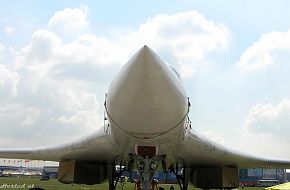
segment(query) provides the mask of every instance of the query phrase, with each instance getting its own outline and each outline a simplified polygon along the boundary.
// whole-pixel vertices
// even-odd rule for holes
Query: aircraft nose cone
[[[169,66],[162,61],[149,47],[144,46],[132,57],[112,83],[107,95],[107,111],[111,118],[124,130],[137,134],[141,133],[150,135],[152,133],[160,133],[169,129],[175,125],[183,119],[187,110],[187,105],[184,91],[177,76],[174,75]]]
[[[147,83],[152,82],[153,77],[158,77],[158,75],[162,74],[161,69],[162,71],[161,67],[166,67],[166,66],[159,58],[148,46],[145,46],[139,50],[125,66],[124,70],[126,70],[122,72],[126,72],[126,77],[131,80],[132,79],[138,79],[139,82]]]

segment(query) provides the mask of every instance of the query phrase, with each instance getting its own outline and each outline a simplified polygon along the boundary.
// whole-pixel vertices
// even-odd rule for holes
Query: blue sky
[[[55,144],[77,138],[91,132],[102,125],[104,95],[112,79],[133,53],[147,43],[163,60],[176,68],[182,76],[184,85],[192,104],[191,117],[194,130],[227,146],[249,152],[266,156],[290,158],[290,153],[283,150],[289,146],[290,118],[290,22],[289,1],[192,1],[188,0],[172,1],[154,1],[40,1],[27,1],[20,6],[14,6],[20,2],[12,1],[2,1],[0,8],[0,130],[0,147],[34,147],[40,145]]]

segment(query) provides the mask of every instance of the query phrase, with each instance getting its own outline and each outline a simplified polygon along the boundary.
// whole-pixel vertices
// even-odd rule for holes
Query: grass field
[[[47,181],[42,181],[38,178],[30,178],[26,177],[28,178],[0,178],[0,189],[19,190],[24,189],[28,189],[32,187],[40,187],[46,190],[108,190],[108,184],[106,183],[98,185],[88,185],[62,184],[56,180],[52,179]],[[122,187],[120,183],[119,185],[118,183],[117,190],[134,190],[135,185],[131,183],[127,183]],[[171,185],[165,184],[159,184],[158,187],[162,187],[166,189],[166,190],[170,190],[169,189]],[[244,190],[264,190],[264,188],[260,188],[255,187],[251,188],[244,188]],[[190,186],[189,190],[199,190],[196,188],[192,188],[194,187]],[[175,190],[179,190],[179,188],[177,185],[173,185],[175,188]],[[11,187],[11,185],[16,185],[19,187]]]

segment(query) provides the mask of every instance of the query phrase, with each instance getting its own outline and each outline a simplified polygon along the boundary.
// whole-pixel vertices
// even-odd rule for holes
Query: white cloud
[[[79,127],[87,129],[85,130],[89,130],[93,131],[93,130],[101,127],[102,125],[100,114],[99,112],[94,110],[92,111],[81,111],[81,110],[73,114],[75,115],[67,116],[61,116],[56,120],[62,124],[69,125],[73,125]]]
[[[116,64],[124,64],[128,55],[128,52],[126,48],[123,48],[118,44],[107,39],[103,37],[98,37],[92,34],[84,34],[71,43],[65,44],[61,52],[62,54],[61,56],[65,59],[73,60],[73,63],[85,63],[101,65]]]
[[[268,133],[273,134],[286,135],[290,133],[290,100],[288,99],[283,99],[277,106],[273,106],[273,105],[269,103],[267,104],[262,104],[260,103],[256,105],[251,108],[245,122],[244,127],[248,132],[261,133]]]
[[[14,33],[15,30],[16,29],[10,26],[6,26],[4,29],[4,33],[7,35],[10,35]]]
[[[237,151],[246,153],[250,155],[254,155],[267,158],[281,158],[290,159],[290,152],[288,151],[290,143],[289,135],[290,133],[290,99],[283,99],[277,105],[273,105],[269,103],[265,104],[260,103],[255,105],[250,109],[248,114],[245,120],[243,128],[230,128],[226,131],[222,131],[222,135],[218,133],[220,132],[219,128],[210,129],[201,133],[204,135],[204,136],[214,141],[232,149]]]
[[[270,157],[289,158],[290,154],[287,150],[290,144],[289,134],[290,132],[290,99],[284,99],[275,106],[269,103],[265,104],[260,103],[255,105],[250,109],[244,124],[243,129],[236,135],[232,135],[236,138],[234,138],[232,140],[231,146],[236,149],[240,149],[244,151],[252,154],[265,156]]]
[[[226,142],[225,138],[224,138],[215,131],[213,129],[209,129],[209,130],[202,132],[201,134],[207,138],[208,139],[212,140],[212,141],[221,145],[225,145],[226,143]]]
[[[26,64],[26,66],[29,65],[43,65],[47,64],[50,60],[53,60],[54,56],[58,54],[61,45],[61,41],[56,34],[53,33],[46,30],[37,30],[33,35],[30,44],[22,49],[21,54],[18,55],[17,64],[20,65]]]
[[[5,48],[5,46],[0,43],[0,51],[3,51]]]
[[[0,64],[0,97],[3,98],[7,97],[5,98],[15,97],[17,94],[17,85],[19,80],[19,76],[18,73],[14,72],[12,72],[5,67],[5,66]]]
[[[4,148],[11,147],[19,147],[21,145],[29,147],[37,146],[38,145],[32,142],[33,141],[27,140],[30,138],[23,139],[12,137],[10,135],[10,137],[6,135],[7,136],[1,136],[0,141],[1,148],[2,147],[6,147]]]
[[[52,111],[51,119],[55,125],[59,125],[62,126],[63,130],[70,130],[71,135],[76,136],[84,135],[93,131],[98,128],[102,127],[102,114],[100,105],[96,98],[96,95],[92,93],[89,93],[86,86],[83,82],[79,82],[74,80],[67,80],[63,81],[55,80],[50,80],[46,82],[51,83],[49,87],[50,94],[46,98],[50,105],[47,108]]]
[[[88,11],[87,7],[83,6],[80,8],[71,9],[73,8],[67,8],[61,11],[56,12],[50,20],[49,20],[48,24],[48,28],[53,29],[59,30],[60,28],[60,31],[65,33],[74,32],[80,32],[85,30],[88,28],[88,24],[87,17]]]
[[[170,60],[181,65],[186,64],[187,68],[191,67],[191,73],[181,68],[182,75],[188,77],[192,76],[194,68],[199,64],[204,63],[206,54],[213,51],[222,50],[228,48],[229,38],[229,31],[225,26],[207,19],[202,15],[195,11],[186,12],[170,15],[159,15],[153,18],[149,19],[135,31],[131,32],[124,40],[123,44],[128,44],[130,48],[137,49],[145,44],[151,46],[159,52],[164,52]]]
[[[22,125],[24,127],[29,127],[34,125],[37,121],[38,120],[41,113],[42,112],[38,109],[34,108],[28,108],[30,109],[26,109],[25,115],[25,119],[23,120]]]
[[[82,82],[71,80],[56,80],[48,77],[50,75],[46,75],[42,78],[36,77],[26,78],[25,81],[30,82],[29,84],[21,82],[18,88],[25,89],[19,95],[17,99],[20,103],[11,103],[7,105],[1,105],[0,110],[0,116],[2,136],[8,136],[15,141],[11,146],[36,146],[62,143],[66,139],[65,141],[70,141],[75,138],[83,136],[93,131],[102,126],[102,112],[100,111],[100,107],[95,95],[87,91],[86,85]],[[28,142],[25,144],[18,144],[26,140],[28,135],[33,143]],[[27,75],[23,77],[31,76],[35,71],[28,71]]]
[[[99,102],[104,100],[96,99],[105,92],[98,89],[95,84],[101,81],[86,81],[86,74],[93,71],[94,75],[101,78],[106,70],[106,75],[112,73],[107,68],[118,68],[127,61],[130,55],[145,44],[156,50],[165,57],[169,57],[168,63],[176,63],[181,69],[183,77],[191,77],[195,71],[196,65],[206,63],[206,55],[213,51],[227,48],[229,32],[226,27],[205,18],[200,14],[194,11],[170,15],[160,15],[148,20],[137,29],[112,39],[106,37],[88,33],[83,33],[83,28],[89,28],[86,8],[79,9],[65,9],[56,13],[49,21],[48,28],[35,31],[30,42],[24,47],[12,54],[16,67],[21,79],[16,72],[11,72],[3,66],[0,70],[6,75],[0,75],[0,89],[2,89],[1,80],[10,87],[5,90],[10,89],[10,95],[18,97],[9,105],[1,105],[0,116],[0,121],[3,126],[12,126],[2,131],[9,135],[14,134],[18,131],[16,136],[9,138],[9,142],[13,141],[20,147],[29,134],[34,144],[26,142],[26,146],[34,145],[56,144],[66,139],[70,139],[84,135],[102,126],[102,111]],[[63,35],[69,32],[79,33],[72,40],[64,40]],[[78,78],[72,75],[72,71],[78,74]],[[105,83],[109,82],[107,76]]]
[[[286,53],[289,58],[290,42],[290,30],[286,32],[273,32],[267,33],[262,35],[260,39],[257,41],[251,46],[242,54],[238,63],[237,63],[241,70],[244,71],[253,71],[261,69],[266,67],[272,64],[278,64],[275,60],[279,57],[281,53]]]
[[[4,53],[5,49],[5,46],[0,43],[0,62],[4,63],[3,62]]]
[[[54,32],[46,30],[40,30],[35,32],[29,46],[23,48],[22,55],[26,61],[20,56],[18,62],[25,62],[29,64],[38,63],[36,67],[43,67],[45,61],[50,66],[57,64],[90,64],[97,65],[124,64],[132,53],[146,44],[154,49],[168,58],[167,62],[177,65],[179,70],[184,78],[190,78],[198,68],[198,64],[204,64],[206,61],[205,55],[213,51],[227,48],[229,39],[229,30],[224,26],[215,22],[208,20],[196,11],[191,11],[172,15],[159,15],[148,20],[136,30],[115,38],[113,41],[106,38],[92,34],[84,33],[74,40],[70,42],[63,43],[59,36]],[[66,8],[65,10],[57,13],[54,15],[61,15],[67,12]],[[52,22],[56,16],[50,19],[49,26]],[[82,9],[77,9],[77,12],[82,11]]]
[[[289,142],[288,138],[282,138],[278,135],[274,135],[269,133],[253,133],[246,132],[242,133],[236,134],[229,145],[234,149],[237,150],[253,155],[260,156],[258,157],[272,158],[289,159],[290,157],[290,152],[288,151],[290,142]]]
[[[179,70],[181,74],[181,76],[183,79],[190,78],[192,75],[193,77],[193,75],[195,71],[193,67],[191,65],[187,64],[180,64],[180,66]]]
[[[38,121],[40,118],[41,110],[28,104],[18,103],[11,103],[9,104],[2,104],[0,108],[0,109],[1,131],[7,136],[9,136],[14,133],[18,131],[20,133],[16,133],[14,138],[24,139],[28,137],[26,135],[32,132],[29,128],[31,127],[34,131],[35,127],[39,127],[40,126],[35,126],[36,122],[38,125]]]
[[[63,43],[61,39],[54,33],[50,31],[46,30],[39,30],[34,33],[31,41],[29,45],[23,48],[18,54],[16,62],[18,66],[27,66],[33,69],[39,69],[41,68],[47,70],[53,66],[59,64],[71,65],[72,64],[78,64],[82,65],[84,64],[99,65],[120,64],[124,64],[128,55],[128,51],[120,46],[119,46],[114,43],[103,37],[98,37],[92,34],[84,34],[79,37],[71,42]]]

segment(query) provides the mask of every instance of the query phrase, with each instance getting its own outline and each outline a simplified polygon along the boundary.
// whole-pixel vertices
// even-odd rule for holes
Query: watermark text
[[[0,189],[27,189],[34,188],[34,184],[12,184],[2,183],[4,184],[0,184]]]

